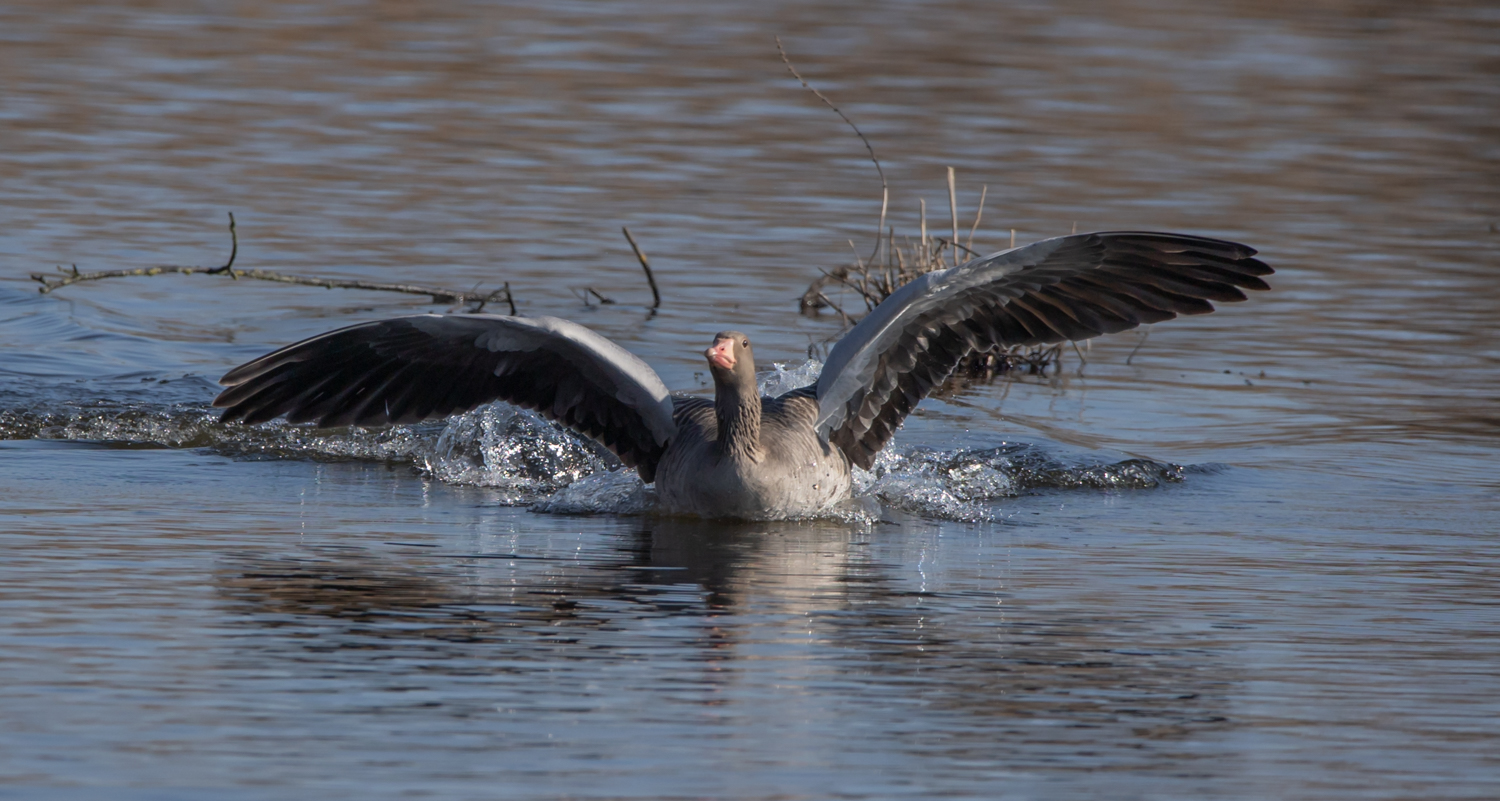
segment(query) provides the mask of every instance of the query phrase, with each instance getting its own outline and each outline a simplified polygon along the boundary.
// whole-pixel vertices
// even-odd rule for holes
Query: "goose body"
[[[755,412],[759,417],[759,430],[752,448],[721,436],[715,405],[701,399],[683,399],[678,412],[679,435],[669,444],[658,467],[656,486],[659,502],[668,512],[706,517],[734,517],[748,519],[779,519],[815,516],[850,496],[851,467],[846,455],[815,434],[816,399],[807,394],[790,393],[779,398],[754,397]],[[750,439],[742,434],[737,442],[749,444]]]
[[[261,422],[282,416],[323,426],[407,423],[449,416],[497,399],[527,407],[605,446],[656,488],[660,504],[668,513],[754,519],[810,517],[824,513],[851,494],[851,466],[869,467],[910,410],[970,352],[992,348],[1077,340],[1214,309],[1209,301],[1244,301],[1243,289],[1269,289],[1260,277],[1273,273],[1248,247],[1227,241],[1165,233],[1107,232],[1060,237],[986,256],[946,270],[925,274],[894,292],[835,345],[816,384],[770,398],[758,395],[750,337],[735,331],[720,332],[704,353],[716,386],[714,400],[670,395],[652,368],[617,344],[578,324],[552,317],[522,318],[480,314],[418,315],[350,326],[296,343],[233,369],[219,381],[227,387],[215,400],[226,421]]]

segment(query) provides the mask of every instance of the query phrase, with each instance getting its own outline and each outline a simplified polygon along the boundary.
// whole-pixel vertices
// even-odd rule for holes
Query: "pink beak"
[[[733,352],[733,339],[717,339],[713,346],[705,351],[705,355],[712,365],[728,370],[732,370],[737,362]]]

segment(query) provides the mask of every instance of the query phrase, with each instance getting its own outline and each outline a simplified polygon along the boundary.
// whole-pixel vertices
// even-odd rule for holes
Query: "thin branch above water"
[[[72,284],[116,278],[141,277],[171,274],[191,275],[195,274],[225,276],[233,280],[250,279],[305,286],[366,290],[429,296],[432,303],[463,303],[476,304],[470,311],[478,311],[491,302],[506,301],[512,316],[517,312],[508,281],[500,288],[490,292],[457,290],[411,284],[376,282],[297,275],[262,269],[237,269],[233,266],[238,254],[238,243],[235,220],[229,213],[229,229],[231,240],[231,252],[225,264],[215,267],[166,265],[81,273],[75,264],[68,269],[57,267],[58,273],[32,273],[30,277],[42,285],[38,292],[46,294]]]
[[[622,227],[622,231],[633,250],[646,275],[653,297],[652,310],[658,309],[662,303],[657,283],[648,259],[627,227]]]
[[[853,131],[864,144],[877,171],[882,186],[882,199],[879,223],[877,227],[875,249],[868,260],[872,262],[878,258],[889,204],[889,187],[881,165],[869,140],[851,119],[820,91],[811,85],[794,67],[785,50],[779,36],[775,36],[775,40],[778,52],[789,72],[808,90],[838,115]]]

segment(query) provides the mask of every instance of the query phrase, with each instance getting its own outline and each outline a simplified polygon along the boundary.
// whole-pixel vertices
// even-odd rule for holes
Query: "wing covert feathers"
[[[1183,235],[1142,232],[1106,232],[1061,237],[980,258],[947,270],[926,274],[900,288],[855,326],[833,349],[817,385],[820,430],[856,464],[867,469],[908,413],[970,353],[1000,347],[1074,341],[1172,319],[1178,315],[1213,312],[1212,301],[1233,302],[1245,300],[1244,290],[1268,290],[1262,277],[1274,271],[1255,257],[1256,250],[1233,242]]]
[[[410,423],[449,416],[498,399],[531,409],[603,444],[649,481],[675,427],[666,388],[648,366],[616,344],[582,326],[555,318],[514,318],[485,315],[420,315],[350,326],[296,343],[229,371],[219,382],[227,387],[214,401],[225,421],[262,422],[284,415],[291,422],[330,426]]]

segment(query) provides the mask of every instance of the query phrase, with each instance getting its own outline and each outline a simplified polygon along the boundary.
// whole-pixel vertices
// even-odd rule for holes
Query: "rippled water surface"
[[[1500,795],[1500,476],[1500,16],[1490,4],[1047,3],[69,4],[22,2],[0,6],[0,797],[84,798],[442,797],[447,798],[1490,798]],[[799,68],[862,126],[885,165],[896,237],[950,229],[945,167],[956,167],[962,230],[983,251],[1078,230],[1141,228],[1217,235],[1253,244],[1278,272],[1251,302],[1090,343],[1051,373],[972,385],[926,402],[867,476],[858,508],[842,520],[726,525],[654,517],[648,491],[597,449],[502,404],[439,424],[364,430],[221,426],[206,407],[222,372],[273,347],[350,322],[443,308],[418,297],[188,276],[131,277],[38,293],[29,272],[222,264],[235,213],[239,266],[339,278],[513,290],[520,312],[579,320],[641,354],[675,391],[707,392],[700,351],[726,325],[752,333],[772,383],[810,379],[809,349],[839,332],[836,315],[798,316],[796,300],[809,280],[871,249],[880,187],[860,142],[784,71],[771,36],[779,33]],[[629,225],[653,261],[664,298],[659,314],[620,229]]]

